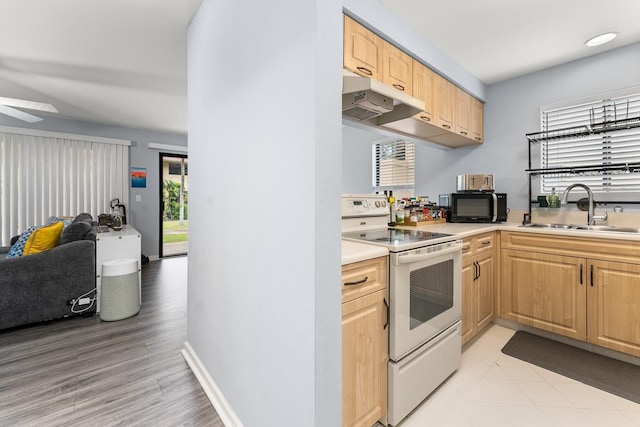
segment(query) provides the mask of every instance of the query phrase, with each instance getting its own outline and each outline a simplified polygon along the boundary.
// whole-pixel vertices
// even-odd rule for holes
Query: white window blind
[[[415,182],[415,148],[413,142],[401,140],[396,140],[392,141],[387,141],[374,144],[374,160],[375,164],[374,177],[374,187],[380,188],[409,187],[413,187]]]
[[[74,216],[83,212],[88,212],[97,219],[97,214],[110,212],[109,201],[116,197],[127,204],[129,196],[129,141],[89,137],[93,140],[83,140],[81,136],[28,130],[24,133],[15,133],[4,128],[0,132],[0,238],[2,245],[8,245],[11,237],[18,234],[30,226],[44,224],[50,216]]]
[[[571,133],[559,131],[570,127],[580,135],[571,137],[565,136],[541,142],[541,169],[572,168],[590,166],[609,166],[619,164],[640,164],[640,127],[630,128],[615,126],[616,122],[624,121],[640,117],[640,93],[633,93],[619,96],[541,111],[541,127],[543,132],[548,132],[553,135],[567,135]],[[577,182],[586,184],[596,193],[602,194],[611,193],[619,194],[640,191],[640,173],[594,171],[571,174],[546,174],[541,177],[541,193],[550,193],[553,187],[559,192],[571,184]],[[600,133],[590,133],[594,129],[605,129]],[[640,199],[640,194],[631,198]]]

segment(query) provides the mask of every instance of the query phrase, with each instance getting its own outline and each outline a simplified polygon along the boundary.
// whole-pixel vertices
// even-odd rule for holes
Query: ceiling
[[[640,0],[515,0],[460,0],[454,1],[378,0],[385,6],[404,20],[408,25],[428,39],[455,61],[487,85],[596,54],[640,41]],[[618,37],[608,44],[591,48],[583,43],[590,38],[609,31],[619,32]]]
[[[0,96],[50,103],[57,107],[61,116],[78,119],[144,129],[187,134],[187,46],[186,29],[202,0],[1,0],[2,23],[0,29],[0,90]],[[636,0],[482,0],[437,1],[433,0],[377,0],[483,82],[490,84],[640,41],[640,2]],[[618,31],[620,36],[610,44],[589,49],[583,44],[587,38],[607,31]]]

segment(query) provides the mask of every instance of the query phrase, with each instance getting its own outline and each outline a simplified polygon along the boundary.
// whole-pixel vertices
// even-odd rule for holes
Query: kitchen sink
[[[576,225],[566,224],[556,224],[534,223],[530,223],[525,225],[524,226],[524,227],[531,228],[538,228],[559,229],[572,229],[580,226]]]
[[[588,226],[576,226],[575,229],[582,230],[596,231],[613,232],[636,233],[640,233],[640,228],[626,227],[622,227],[602,225],[596,225]]]
[[[523,227],[530,228],[555,229],[574,230],[594,231],[611,232],[636,233],[640,234],[640,228],[626,227],[622,227],[603,225],[595,225],[589,226],[585,225],[565,224],[541,223],[531,223],[523,225]]]

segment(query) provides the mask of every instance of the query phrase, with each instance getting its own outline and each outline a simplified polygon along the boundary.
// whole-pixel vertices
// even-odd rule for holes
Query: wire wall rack
[[[640,127],[640,116],[629,118],[621,119],[610,121],[605,121],[593,124],[578,126],[546,131],[525,134],[530,143],[542,142],[552,140],[581,137],[613,131],[637,128]]]
[[[614,163],[616,164],[582,166],[576,167],[563,167],[526,169],[525,172],[527,172],[531,178],[541,176],[556,176],[560,177],[577,176],[592,176],[601,175],[605,173],[614,174],[640,173],[640,163]]]

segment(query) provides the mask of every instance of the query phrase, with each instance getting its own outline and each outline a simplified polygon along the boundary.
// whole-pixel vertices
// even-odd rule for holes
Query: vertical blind
[[[547,140],[541,143],[541,165],[542,169],[557,168],[567,168],[585,166],[605,166],[615,164],[640,163],[640,127],[630,128],[617,128],[599,133],[589,133],[590,129],[607,127],[601,124],[640,117],[640,92],[543,111],[541,115],[541,131],[558,131],[562,129],[585,127],[584,135]],[[550,193],[553,187],[560,192],[572,183],[579,182],[586,184],[596,193],[622,193],[640,190],[640,173],[604,172],[584,173],[577,175],[548,174],[541,177],[541,192]]]
[[[380,188],[395,187],[413,187],[415,182],[415,148],[413,142],[401,140],[396,140],[392,141],[387,141],[374,144],[374,160],[375,164],[374,179],[374,187]]]
[[[25,130],[13,132],[14,128],[1,128],[0,133],[0,236],[2,245],[8,245],[11,237],[18,234],[31,225],[42,225],[51,216],[73,216],[86,211],[96,218],[101,213],[110,213],[109,201],[114,198],[127,202],[129,195],[128,173],[129,167],[129,141]]]

